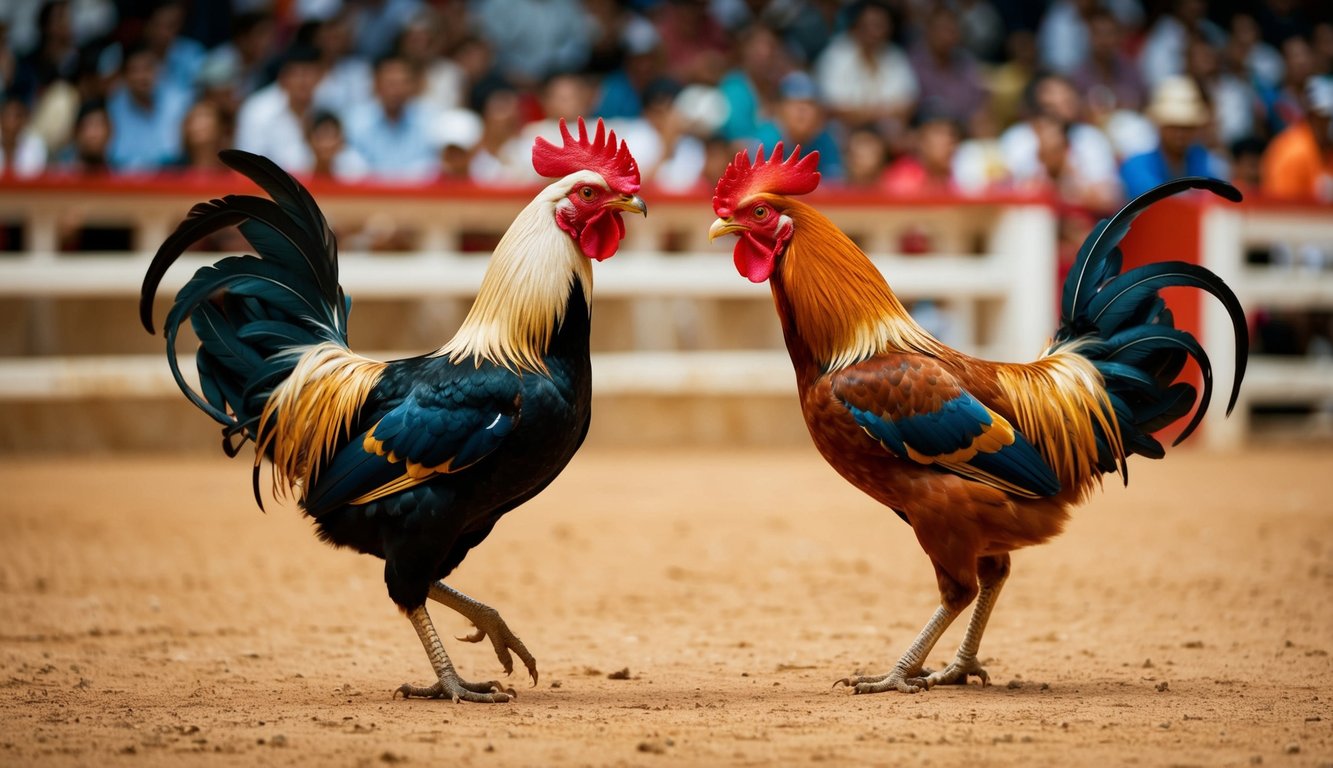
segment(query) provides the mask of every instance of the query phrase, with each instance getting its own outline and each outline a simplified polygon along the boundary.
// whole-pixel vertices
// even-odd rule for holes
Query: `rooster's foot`
[[[928,689],[938,685],[967,685],[969,676],[974,676],[980,679],[982,686],[989,685],[989,675],[975,658],[954,658],[956,659],[944,668],[936,672],[924,670],[922,676],[912,679],[910,682]]]
[[[517,655],[524,664],[535,687],[538,681],[538,673],[535,659],[522,642],[509,628],[497,610],[465,595],[440,581],[432,585],[429,592],[430,598],[456,611],[472,623],[476,631],[469,635],[457,638],[462,641],[477,643],[489,637],[497,657],[507,675],[513,672],[513,654]]]
[[[866,694],[890,691],[896,691],[904,693],[916,693],[927,688],[919,677],[909,677],[899,669],[887,674],[875,676],[856,676],[840,679],[834,683],[834,687],[841,685],[851,688],[854,694]]]
[[[465,701],[480,703],[505,703],[517,697],[516,691],[512,688],[503,687],[501,683],[494,681],[479,683],[472,683],[452,675],[442,677],[435,683],[429,686],[417,686],[405,683],[394,692],[395,699],[400,694],[406,699],[415,697],[436,699],[451,698],[454,702]]]
[[[482,606],[479,610],[463,614],[473,623],[476,631],[469,635],[456,639],[467,642],[478,643],[489,637],[499,661],[506,675],[511,674],[514,666],[511,651],[518,656],[525,666],[534,686],[537,684],[539,676],[535,659],[522,642],[509,628],[498,612],[488,606]]]

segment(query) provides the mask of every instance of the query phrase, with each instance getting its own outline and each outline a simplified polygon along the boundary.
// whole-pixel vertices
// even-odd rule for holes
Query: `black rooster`
[[[639,171],[626,146],[599,123],[594,138],[580,119],[578,140],[561,124],[563,147],[538,139],[532,153],[539,174],[557,179],[520,212],[496,248],[471,311],[453,339],[432,354],[384,363],[355,354],[347,346],[348,301],[339,285],[335,238],[309,192],[266,158],[229,149],[220,155],[227,165],[252,179],[272,197],[230,196],[197,205],[158,251],[145,277],[140,305],[142,323],[152,333],[152,302],[163,273],[188,246],[214,231],[236,224],[258,255],[233,256],[200,269],[178,294],[165,324],[168,359],[178,384],[194,404],[224,426],[224,449],[233,457],[247,439],[256,443],[254,482],[257,501],[259,461],[272,460],[275,486],[292,492],[325,541],[384,559],[387,592],[412,621],[438,678],[432,685],[397,688],[406,697],[443,697],[479,702],[507,702],[515,693],[496,682],[468,683],[457,675],[424,607],[428,597],[461,613],[477,627],[472,643],[489,637],[507,675],[517,654],[537,683],[536,661],[495,610],[462,594],[442,582],[503,516],[536,495],[561,472],[583,441],[590,423],[589,332],[592,260],[611,257],[625,234],[622,211],[647,212],[639,196]],[[183,382],[174,350],[177,332],[188,317],[201,343],[197,356],[201,393]]]

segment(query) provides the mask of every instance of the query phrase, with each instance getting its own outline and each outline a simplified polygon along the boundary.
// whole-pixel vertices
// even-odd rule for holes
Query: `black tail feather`
[[[265,157],[228,149],[220,155],[225,163],[252,179],[274,199],[236,194],[196,205],[159,248],[146,273],[140,296],[140,320],[153,333],[153,301],[165,272],[185,250],[204,237],[230,226],[237,226],[258,255],[229,257],[199,269],[178,293],[163,325],[169,364],[179,387],[195,405],[224,426],[224,449],[232,456],[239,447],[233,438],[253,438],[259,414],[273,387],[283,380],[295,364],[297,356],[283,353],[293,348],[324,342],[346,345],[346,321],[349,305],[338,283],[336,243],[326,221],[308,191]],[[176,338],[184,320],[189,318],[201,343],[197,358],[202,394],[184,382],[175,352]]]
[[[1057,349],[1071,344],[1094,364],[1102,374],[1127,453],[1159,458],[1164,451],[1150,434],[1173,423],[1193,410],[1194,415],[1172,445],[1178,444],[1194,432],[1207,411],[1212,392],[1212,368],[1205,350],[1191,334],[1174,327],[1174,318],[1158,293],[1165,287],[1196,287],[1216,297],[1226,309],[1233,325],[1236,363],[1227,413],[1234,409],[1248,360],[1249,337],[1243,308],[1230,288],[1212,272],[1200,266],[1176,261],[1151,264],[1122,273],[1119,245],[1135,218],[1155,202],[1190,189],[1204,189],[1233,202],[1241,201],[1241,193],[1229,184],[1213,179],[1190,177],[1169,182],[1140,195],[1109,219],[1099,222],[1083,245],[1062,290],[1061,322],[1055,337]],[[1175,380],[1188,358],[1197,362],[1202,375],[1202,392]],[[1102,470],[1115,471],[1116,465],[1101,457]]]

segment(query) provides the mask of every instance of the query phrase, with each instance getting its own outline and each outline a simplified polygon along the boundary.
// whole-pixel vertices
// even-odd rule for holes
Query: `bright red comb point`
[[[783,142],[776,142],[769,160],[765,160],[763,145],[758,148],[755,161],[751,164],[745,151],[739,152],[719,180],[714,193],[713,206],[718,216],[731,216],[741,202],[754,194],[765,193],[788,195],[806,194],[816,189],[821,179],[817,169],[819,154],[816,150],[801,158],[799,144],[784,162],[783,157]]]
[[[558,179],[581,170],[590,170],[600,174],[614,190],[631,195],[640,189],[640,177],[637,165],[624,141],[618,141],[614,131],[606,131],[603,121],[598,118],[595,135],[590,140],[584,120],[581,116],[578,120],[579,136],[577,140],[571,134],[563,118],[559,123],[563,144],[559,148],[540,136],[535,141],[532,153],[533,168],[543,177]]]

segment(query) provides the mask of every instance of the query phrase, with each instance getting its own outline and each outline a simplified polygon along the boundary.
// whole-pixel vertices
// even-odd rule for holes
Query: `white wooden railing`
[[[1260,309],[1306,312],[1333,312],[1333,245],[1333,207],[1249,204],[1240,207],[1216,206],[1204,210],[1201,235],[1201,263],[1219,275],[1233,287],[1248,313]],[[1333,359],[1326,357],[1284,357],[1252,355],[1234,415],[1229,420],[1211,420],[1207,435],[1210,446],[1232,448],[1243,445],[1252,432],[1252,409],[1257,405],[1301,405],[1313,408],[1298,434],[1333,435]],[[1309,245],[1324,251],[1325,264],[1247,264],[1247,253],[1253,249],[1270,249],[1279,243],[1294,249]],[[1205,339],[1229,339],[1231,323],[1220,305],[1211,301],[1204,304],[1203,329]],[[1220,389],[1229,385],[1235,362],[1233,348],[1222,342],[1209,346]]]
[[[793,394],[792,377],[773,321],[739,349],[721,350],[713,343],[729,316],[720,304],[771,301],[766,287],[753,285],[736,274],[730,263],[731,242],[710,245],[705,234],[713,217],[707,194],[660,196],[647,190],[651,215],[628,223],[628,235],[619,256],[596,267],[596,301],[626,303],[631,326],[628,350],[596,354],[597,388],[600,395],[633,394],[704,396],[740,393],[785,396]],[[987,357],[1018,360],[1031,357],[1051,331],[1054,309],[1055,228],[1049,206],[1031,199],[888,201],[865,196],[823,195],[818,205],[868,250],[905,300],[931,298],[949,313],[949,343]],[[247,181],[237,178],[205,181],[80,182],[53,180],[0,187],[0,220],[21,224],[26,240],[22,252],[0,255],[0,298],[33,301],[88,297],[134,299],[152,252],[194,202],[227,193],[254,191]],[[311,189],[336,230],[386,224],[415,231],[417,249],[410,253],[342,253],[341,280],[354,299],[415,301],[473,296],[485,266],[485,256],[459,252],[468,232],[501,232],[531,196],[531,191],[316,186]],[[0,401],[176,396],[159,356],[136,354],[69,355],[57,340],[39,333],[27,355],[0,358]],[[132,253],[60,253],[58,231],[72,218],[84,224],[128,226],[132,232]],[[212,256],[188,255],[167,274],[161,293],[168,296]],[[896,246],[908,230],[927,239],[929,255],[902,255]]]

